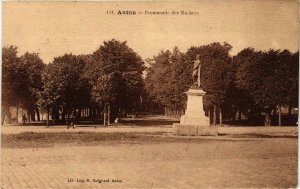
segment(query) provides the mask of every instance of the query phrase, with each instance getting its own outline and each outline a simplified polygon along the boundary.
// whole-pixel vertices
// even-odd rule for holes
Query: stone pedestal
[[[185,115],[182,116],[180,120],[180,124],[174,124],[173,127],[173,133],[176,135],[191,135],[196,136],[211,135],[215,136],[218,135],[218,131],[216,126],[210,126],[209,119],[209,118],[205,116],[205,113],[203,109],[203,97],[206,93],[201,89],[188,89],[190,90],[186,92],[188,98],[187,99],[187,106],[186,110]]]

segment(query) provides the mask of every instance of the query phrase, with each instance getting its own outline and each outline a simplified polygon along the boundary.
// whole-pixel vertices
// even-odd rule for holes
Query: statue
[[[200,55],[198,54],[196,58],[196,60],[194,60],[194,64],[193,68],[192,72],[193,70],[192,77],[193,81],[193,85],[195,84],[200,88],[201,88],[200,77],[201,62],[200,61]]]

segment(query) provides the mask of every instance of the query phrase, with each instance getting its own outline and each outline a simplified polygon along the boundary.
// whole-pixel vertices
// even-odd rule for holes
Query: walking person
[[[119,118],[117,117],[114,122],[115,124],[116,127],[119,123]]]
[[[22,119],[23,125],[26,125],[27,118],[25,114],[23,114]]]
[[[67,114],[66,118],[68,118],[66,120],[67,128],[68,130],[71,125],[71,118],[70,114]]]
[[[75,109],[72,113],[72,120],[71,125],[73,128],[74,130],[76,126],[75,123],[77,124],[77,112]]]

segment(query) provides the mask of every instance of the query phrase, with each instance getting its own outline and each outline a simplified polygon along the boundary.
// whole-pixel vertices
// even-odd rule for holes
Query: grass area
[[[151,117],[145,117],[147,118],[142,118],[132,119],[130,118],[122,119],[121,125],[132,126],[150,126],[152,127],[157,126],[161,126],[165,125],[169,126],[174,124],[172,123],[178,123],[180,122],[178,118],[169,118]]]
[[[18,134],[2,134],[2,147],[7,148],[29,148],[52,147],[55,145],[61,145],[65,144],[72,145],[102,145],[100,144],[108,145],[127,144],[158,143],[156,144],[169,142],[171,143],[178,142],[190,142],[195,143],[202,142],[200,143],[212,141],[201,138],[187,138],[163,137],[158,137],[159,135],[163,136],[164,132],[146,133],[105,133],[83,132],[45,132],[41,133],[35,132],[26,132]]]
[[[163,131],[155,132],[91,132],[87,131],[69,132],[62,132],[58,131],[50,132],[43,132],[22,132],[18,134],[2,134],[2,147],[7,148],[37,148],[52,147],[55,145],[62,145],[66,144],[71,145],[108,145],[129,144],[158,143],[156,144],[163,143],[184,142],[197,143],[210,142],[214,140],[218,140],[236,142],[238,141],[233,138],[240,138],[245,141],[252,140],[249,138],[283,138],[298,139],[298,136],[284,135],[271,135],[254,133],[244,134],[229,134],[225,135],[223,134],[219,135],[219,137],[208,140],[206,138],[180,137],[174,137],[169,133]]]

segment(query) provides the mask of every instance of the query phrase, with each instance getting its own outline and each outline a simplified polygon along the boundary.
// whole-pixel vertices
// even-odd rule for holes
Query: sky
[[[233,46],[231,53],[233,56],[246,47],[252,47],[258,50],[279,49],[288,49],[293,52],[298,51],[298,1],[282,0],[266,0],[262,1],[258,0],[203,0],[195,2],[184,2],[180,1],[168,2],[147,1],[141,2],[3,2],[2,27],[2,46],[14,45],[18,47],[19,55],[29,52],[37,52],[45,63],[51,62],[54,57],[61,56],[66,53],[79,54],[89,54],[95,52],[104,41],[115,39],[122,41],[127,41],[128,46],[140,55],[143,59],[151,58],[162,50],[172,50],[176,45],[183,53],[192,46],[198,46],[216,42],[227,42]],[[170,15],[146,15],[144,11],[168,11]],[[199,14],[187,15],[172,15],[172,11],[195,12]],[[118,10],[125,11],[136,11],[137,15],[117,15]],[[116,14],[107,14],[111,9]]]

